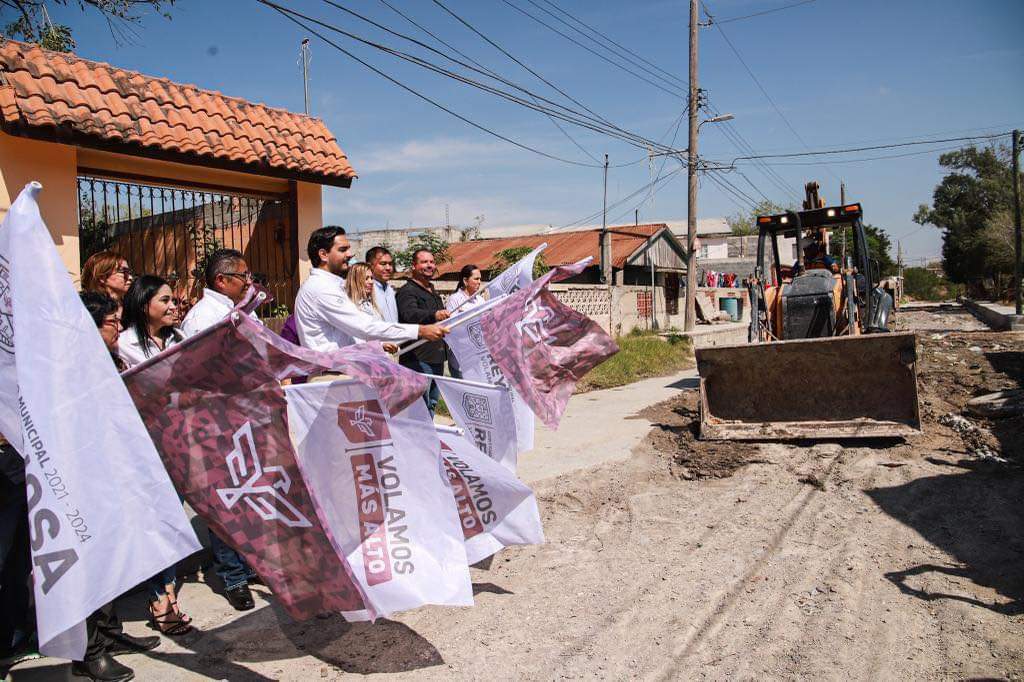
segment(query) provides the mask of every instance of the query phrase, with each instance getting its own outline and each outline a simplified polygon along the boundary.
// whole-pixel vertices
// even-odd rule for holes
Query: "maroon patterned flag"
[[[364,611],[364,599],[299,470],[289,432],[286,400],[279,379],[332,371],[344,373],[372,386],[392,415],[419,398],[426,387],[426,379],[391,362],[375,345],[365,344],[323,354],[294,346],[238,311],[214,326],[125,373],[127,387],[177,488],[213,531],[244,556],[292,616],[300,620],[325,611]]]
[[[577,381],[588,371],[618,351],[615,341],[593,320],[561,303],[546,285],[578,274],[589,265],[590,258],[570,266],[558,267],[539,278],[528,288],[519,290],[481,316],[480,323],[483,338],[493,358],[507,379],[539,418],[552,429],[556,429]]]

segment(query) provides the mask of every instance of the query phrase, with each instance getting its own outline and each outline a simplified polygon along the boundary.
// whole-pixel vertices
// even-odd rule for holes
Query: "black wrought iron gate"
[[[241,250],[253,274],[274,295],[276,304],[291,308],[297,289],[297,253],[292,205],[287,195],[263,195],[116,180],[90,174],[80,174],[77,180],[81,263],[94,253],[108,249],[121,252],[135,273],[157,275],[169,281],[178,296],[189,305],[199,298],[203,284],[203,271],[210,253],[222,247]]]

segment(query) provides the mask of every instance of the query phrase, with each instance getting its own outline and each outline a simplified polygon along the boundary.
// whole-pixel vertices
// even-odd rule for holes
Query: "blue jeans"
[[[444,376],[444,363],[426,363],[412,357],[407,358],[401,355],[401,364],[412,370],[425,374],[430,375]],[[428,389],[424,396],[431,417],[434,416],[436,406],[440,396],[440,392],[439,388],[435,382],[431,380],[429,384]]]
[[[257,575],[249,566],[242,555],[237,552],[211,531],[209,534],[211,547],[214,559],[214,570],[222,581],[226,591],[237,587],[248,584],[249,580]]]

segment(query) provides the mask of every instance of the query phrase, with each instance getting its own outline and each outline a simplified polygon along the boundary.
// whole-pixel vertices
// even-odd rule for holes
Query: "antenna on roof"
[[[305,114],[310,116],[310,106],[308,80],[308,72],[310,61],[309,38],[304,38],[301,43],[300,52],[300,58],[302,62],[302,66],[304,93],[304,100]]]

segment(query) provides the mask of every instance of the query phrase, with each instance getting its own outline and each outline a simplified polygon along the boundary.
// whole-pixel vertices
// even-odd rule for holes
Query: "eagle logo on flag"
[[[291,479],[282,466],[263,467],[254,444],[251,423],[247,422],[233,434],[235,448],[225,457],[234,488],[218,488],[216,492],[227,509],[231,509],[242,500],[265,521],[279,521],[289,527],[312,527],[311,522],[286,498],[291,486]]]

